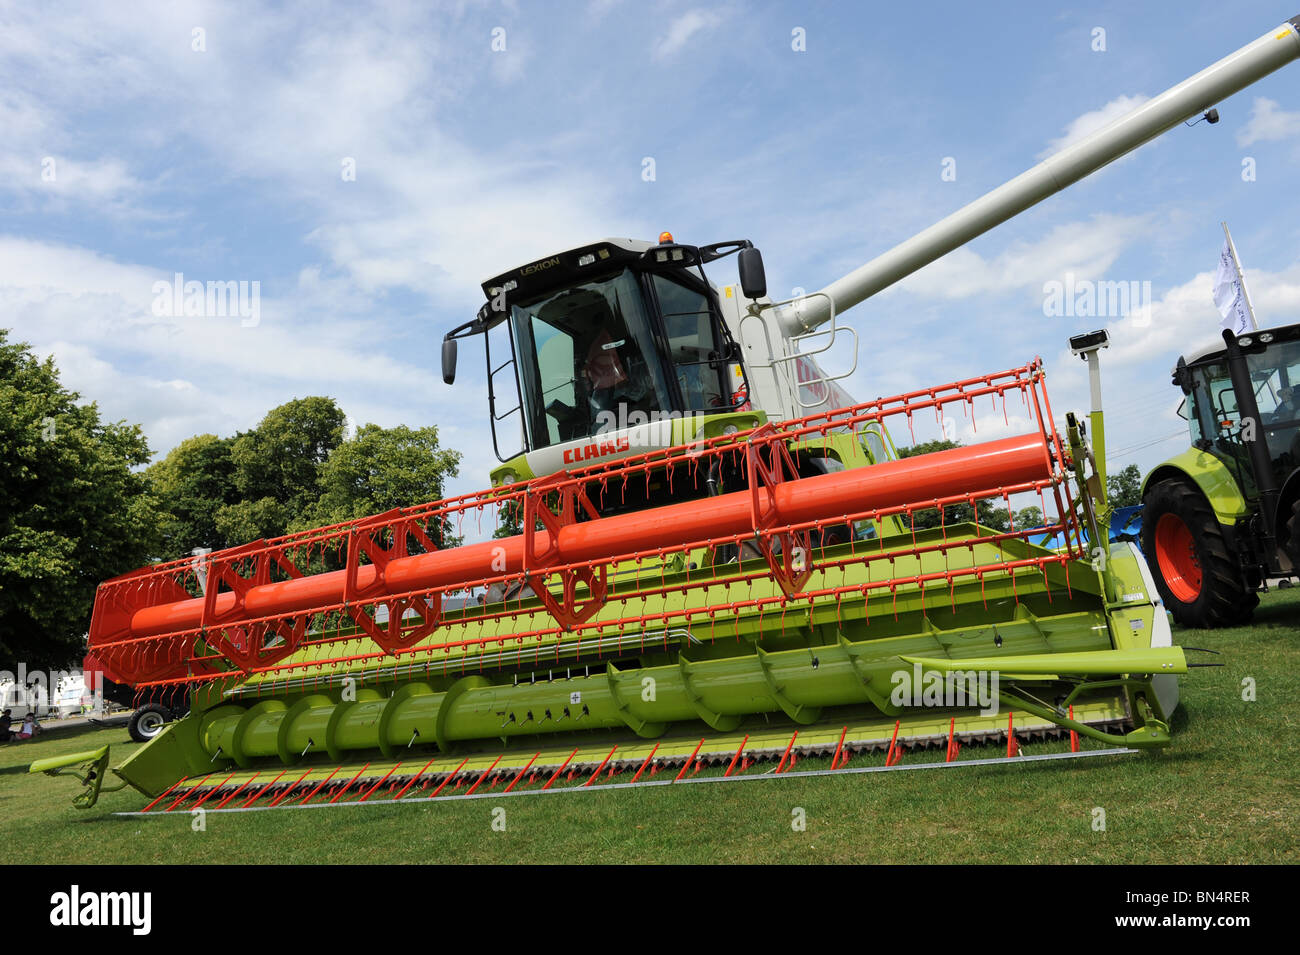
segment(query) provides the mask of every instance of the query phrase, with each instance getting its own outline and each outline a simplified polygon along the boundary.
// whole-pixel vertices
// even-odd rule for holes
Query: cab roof
[[[655,246],[653,242],[629,238],[607,238],[596,242],[547,256],[502,273],[482,283],[484,294],[489,300],[502,287],[513,292],[508,283],[515,282],[514,288],[526,287],[539,290],[564,284],[590,271],[603,271],[622,262],[630,263],[640,258],[643,253]]]
[[[1300,339],[1300,323],[1251,331],[1237,338],[1247,352],[1257,348],[1261,343],[1265,345]],[[1188,366],[1226,359],[1226,348],[1220,339],[1218,343],[1205,346],[1184,357]],[[1265,335],[1272,336],[1272,342],[1262,342],[1261,337]],[[1250,339],[1249,345],[1242,339]]]

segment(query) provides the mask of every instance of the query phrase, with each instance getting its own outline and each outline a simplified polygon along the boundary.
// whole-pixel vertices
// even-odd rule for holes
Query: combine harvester
[[[606,782],[665,782],[715,765],[728,777],[787,772],[800,756],[823,755],[837,771],[870,750],[894,766],[906,751],[933,746],[953,759],[964,741],[1019,742],[1059,735],[1138,749],[1166,746],[1184,660],[1141,554],[1128,542],[1089,554],[1080,532],[1101,541],[1084,434],[1070,414],[1062,437],[1049,406],[1040,362],[875,401],[854,402],[811,356],[857,339],[837,318],[848,308],[1300,56],[1297,17],[813,295],[780,304],[767,299],[760,254],[747,240],[703,246],[610,239],[548,257],[485,282],[486,305],[443,343],[444,378],[454,380],[458,339],[485,336],[494,437],[525,442],[494,471],[490,490],[214,553],[206,558],[149,566],[99,586],[85,669],[190,711],[111,771],[150,798],[145,812],[360,802]],[[887,428],[989,413],[1026,422],[1023,434],[900,461]],[[1045,529],[951,523],[920,529],[913,517],[954,505],[1011,504],[1037,502],[1064,549],[1035,546]],[[35,763],[33,771],[77,770],[86,786],[76,804],[93,805],[108,772],[108,748]],[[703,265],[737,252],[740,286],[712,287]],[[492,355],[492,336],[507,336],[508,355]]]

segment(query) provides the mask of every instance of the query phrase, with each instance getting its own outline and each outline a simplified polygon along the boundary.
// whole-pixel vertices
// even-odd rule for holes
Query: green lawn
[[[1300,589],[1265,595],[1253,626],[1217,632],[1175,631],[1178,642],[1222,651],[1223,669],[1197,669],[1183,680],[1183,705],[1174,723],[1175,745],[1164,754],[908,773],[889,773],[404,805],[207,815],[205,831],[191,831],[191,817],[116,818],[113,811],[139,809],[145,801],[133,790],[105,795],[90,813],[72,808],[73,782],[25,773],[33,759],[113,743],[116,762],[130,745],[125,728],[54,732],[33,743],[0,745],[0,837],[9,863],[356,862],[642,862],[646,863],[783,862],[1231,863],[1300,861],[1295,749],[1300,727]],[[1257,701],[1242,701],[1242,681],[1250,676],[1257,686]],[[806,831],[795,831],[791,824],[796,806],[806,815]],[[505,831],[493,831],[493,809],[505,809]],[[1105,809],[1105,832],[1093,829],[1094,807]]]

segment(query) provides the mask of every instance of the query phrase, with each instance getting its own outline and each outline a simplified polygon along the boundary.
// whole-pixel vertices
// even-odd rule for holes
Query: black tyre
[[[173,715],[168,708],[156,703],[148,703],[136,709],[131,718],[128,727],[129,733],[133,740],[143,743],[147,742],[157,736],[162,730],[164,725],[173,719]]]
[[[1201,492],[1180,481],[1167,479],[1152,486],[1144,497],[1142,545],[1161,597],[1177,622],[1188,627],[1213,628],[1236,625],[1249,620],[1258,601],[1258,595],[1244,585],[1239,566],[1230,555],[1221,526]]]
[[[1286,533],[1282,542],[1283,546],[1287,551],[1293,562],[1293,568],[1300,569],[1300,498],[1292,503],[1291,514],[1285,525]]]

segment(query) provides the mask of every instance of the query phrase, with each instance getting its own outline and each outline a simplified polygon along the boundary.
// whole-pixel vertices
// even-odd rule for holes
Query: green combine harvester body
[[[354,802],[495,786],[549,788],[556,784],[725,766],[725,776],[770,759],[781,774],[800,756],[828,755],[832,770],[877,750],[892,767],[903,752],[935,746],[953,760],[964,742],[1016,742],[1056,737],[1143,749],[1168,745],[1179,676],[1188,670],[1145,562],[1132,544],[1095,546],[1106,507],[1080,426],[1053,417],[1040,362],[861,402],[840,385],[856,369],[857,333],[840,316],[884,288],[1300,56],[1297,17],[820,290],[782,303],[768,299],[762,256],[747,239],[702,246],[612,238],[541,258],[483,282],[484,306],[443,340],[443,379],[454,382],[459,341],[484,342],[490,423],[499,460],[488,490],[134,571],[99,586],[85,667],[174,721],[112,770],[106,749],[37,764],[32,771],[81,771],[83,807],[95,801],[110,771],[165,811]],[[891,436],[957,420],[998,435],[981,443],[902,458]],[[704,266],[735,254],[739,283],[715,286]],[[826,357],[852,362],[837,375],[818,364]],[[1031,503],[1042,519],[1016,527]]]
[[[153,800],[178,791],[193,804],[366,795],[373,786],[434,785],[473,774],[675,767],[782,758],[790,751],[836,756],[1008,739],[1042,738],[1066,733],[1138,749],[1165,745],[1185,658],[1175,646],[1140,555],[1130,543],[1113,545],[1103,559],[1085,550],[1080,528],[1091,508],[1069,495],[1082,473],[1083,445],[1072,427],[1068,452],[1044,416],[1033,434],[906,459],[873,459],[872,448],[893,455],[884,417],[916,415],[914,399],[892,399],[602,464],[558,478],[544,479],[208,557],[207,593],[167,603],[162,618],[175,623],[187,610],[221,617],[219,596],[235,595],[245,618],[267,593],[292,604],[291,591],[341,574],[343,601],[253,627],[224,625],[220,642],[211,628],[98,642],[95,652],[105,670],[152,669],[141,689],[187,693],[191,710],[112,771]],[[181,561],[107,582],[101,590],[98,620],[126,619],[147,632],[159,598],[197,591],[194,561]],[[924,492],[941,486],[970,501],[1006,500],[1029,493],[1063,508],[1048,527],[1071,542],[1065,553],[1034,544],[1044,530],[943,522],[950,499]],[[938,405],[971,402],[972,391],[1045,408],[1041,367],[1036,364],[927,391]],[[487,510],[526,515],[535,532],[442,550],[431,544],[457,518]],[[489,573],[469,586],[433,586],[378,595],[375,581],[348,595],[349,582],[374,567],[395,587],[418,572],[427,584],[478,547]],[[675,503],[624,513],[615,502],[631,483],[673,482]],[[581,556],[605,528],[627,548],[606,559]],[[84,802],[93,801],[107,769],[106,751],[85,758],[92,767]],[[549,560],[530,569],[515,561],[540,552]],[[689,540],[690,527],[716,529],[716,537]],[[185,658],[160,666],[162,647]],[[323,569],[342,550],[341,569]]]

